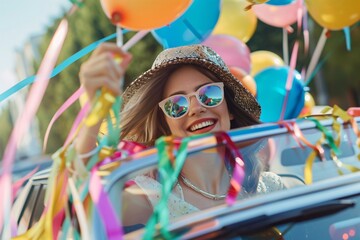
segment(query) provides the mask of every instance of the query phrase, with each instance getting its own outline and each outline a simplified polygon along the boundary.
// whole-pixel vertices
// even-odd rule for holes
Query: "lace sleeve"
[[[172,220],[178,217],[194,212],[199,211],[199,209],[189,203],[184,200],[182,190],[181,192],[177,191],[173,191],[168,200],[168,203],[170,218]],[[153,208],[157,205],[160,199],[161,189],[161,184],[154,179],[146,176],[137,176],[134,180],[137,185],[144,191],[146,195],[148,200]]]
[[[270,172],[263,172],[260,177],[259,182],[257,188],[257,192],[260,193],[267,193],[281,190],[286,189],[286,188],[281,178],[281,177],[274,173]]]

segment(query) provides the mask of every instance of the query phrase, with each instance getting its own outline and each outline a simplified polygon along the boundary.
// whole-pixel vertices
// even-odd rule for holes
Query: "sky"
[[[52,22],[52,20],[59,16],[64,10],[69,8],[71,4],[69,0],[0,0],[0,10],[1,8],[0,17],[0,94],[12,86],[17,82],[14,71],[15,65],[15,49],[21,49],[23,44],[33,35],[38,35],[44,33],[46,29]]]

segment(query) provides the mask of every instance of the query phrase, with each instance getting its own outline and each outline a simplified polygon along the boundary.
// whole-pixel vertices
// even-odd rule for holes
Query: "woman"
[[[164,51],[158,55],[151,69],[147,71],[136,79],[123,93],[124,105],[122,112],[121,123],[122,133],[120,138],[135,141],[152,147],[156,139],[164,135],[173,135],[177,137],[185,137],[197,134],[219,131],[227,131],[231,129],[259,123],[260,107],[256,100],[250,93],[229,71],[222,59],[211,48],[200,45],[195,45],[169,49]],[[186,161],[180,175],[179,180],[169,201],[170,214],[172,219],[188,213],[223,203],[231,174],[231,165],[224,161],[225,152],[223,148],[216,153],[203,154],[196,157],[189,157]],[[82,68],[80,74],[80,78],[91,100],[98,88],[105,86],[115,94],[120,94],[119,88],[122,77],[131,57],[110,43],[100,47]],[[124,224],[129,225],[146,222],[158,200],[161,186],[157,179],[156,174],[152,173],[146,176],[138,176],[133,180],[136,184],[125,190],[123,203],[129,206],[124,209]],[[273,191],[284,188],[281,180],[277,175],[270,173],[261,173],[261,164],[257,159],[249,158],[245,160],[247,178],[244,181],[244,194]],[[87,136],[96,136],[99,129],[98,125],[91,128],[83,128],[79,137],[77,148],[79,153],[90,151],[95,145],[94,139]],[[119,65],[112,61],[110,51],[123,57],[123,62]],[[141,194],[134,197],[134,192]]]

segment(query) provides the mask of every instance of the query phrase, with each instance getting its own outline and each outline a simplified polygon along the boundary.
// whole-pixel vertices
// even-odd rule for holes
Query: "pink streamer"
[[[16,150],[18,145],[24,134],[27,131],[32,120],[35,115],[40,104],[46,89],[50,75],[54,67],[68,31],[68,23],[66,19],[63,19],[60,23],[53,37],[36,76],[35,82],[30,90],[26,103],[24,112],[22,114],[17,120],[15,124],[5,151],[3,158],[3,173],[0,181],[4,196],[9,196],[5,198],[1,198],[0,211],[0,228],[2,228],[4,220],[9,219],[9,211],[11,207],[11,202],[12,197],[11,188],[12,168]]]
[[[96,166],[91,172],[91,176],[90,180],[89,191],[92,199],[101,217],[104,222],[104,227],[105,225],[107,235],[107,239],[123,239],[123,235],[124,235],[121,222],[117,216],[113,207],[111,201],[108,196],[103,189],[102,186],[100,177],[96,174],[97,168]]]
[[[49,134],[52,127],[54,123],[76,100],[78,100],[81,95],[84,91],[84,90],[81,86],[73,95],[68,98],[65,102],[57,111],[52,118],[47,128],[44,138],[43,148],[43,152],[45,152],[47,145]]]
[[[68,135],[67,139],[65,141],[64,146],[68,146],[73,139],[75,135],[78,128],[78,127],[89,111],[90,109],[90,104],[91,103],[87,102],[86,103],[82,109],[81,109],[76,118],[73,124],[69,134]]]
[[[290,64],[290,69],[286,83],[286,93],[283,104],[281,114],[280,120],[283,120],[284,118],[286,108],[288,99],[289,93],[292,87],[293,81],[294,70],[295,70],[297,58],[298,53],[299,43],[297,40],[294,45],[291,57]]]
[[[305,56],[307,55],[309,48],[309,38],[308,21],[308,16],[306,7],[303,4],[303,27],[304,43],[304,50]]]

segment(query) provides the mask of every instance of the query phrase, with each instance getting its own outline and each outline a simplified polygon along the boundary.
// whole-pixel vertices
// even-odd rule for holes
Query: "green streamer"
[[[82,0],[70,0],[71,3],[79,7],[80,8],[84,6],[84,4]]]
[[[327,141],[330,146],[332,150],[337,155],[341,154],[341,152],[337,146],[336,145],[333,137],[330,131],[323,127],[319,121],[317,119],[313,118],[306,118],[309,120],[313,121],[316,125],[318,129],[322,132],[327,140]]]
[[[169,218],[168,199],[174,186],[178,180],[178,177],[181,171],[187,156],[187,148],[189,141],[212,135],[210,134],[203,134],[184,138],[182,139],[178,150],[176,152],[174,138],[167,136],[157,139],[155,144],[157,148],[159,157],[158,168],[162,187],[160,200],[154,208],[154,212],[148,221],[146,225],[144,237],[145,240],[156,239],[178,239],[184,232],[176,234],[168,232]],[[176,153],[175,161],[172,164],[170,153]]]

